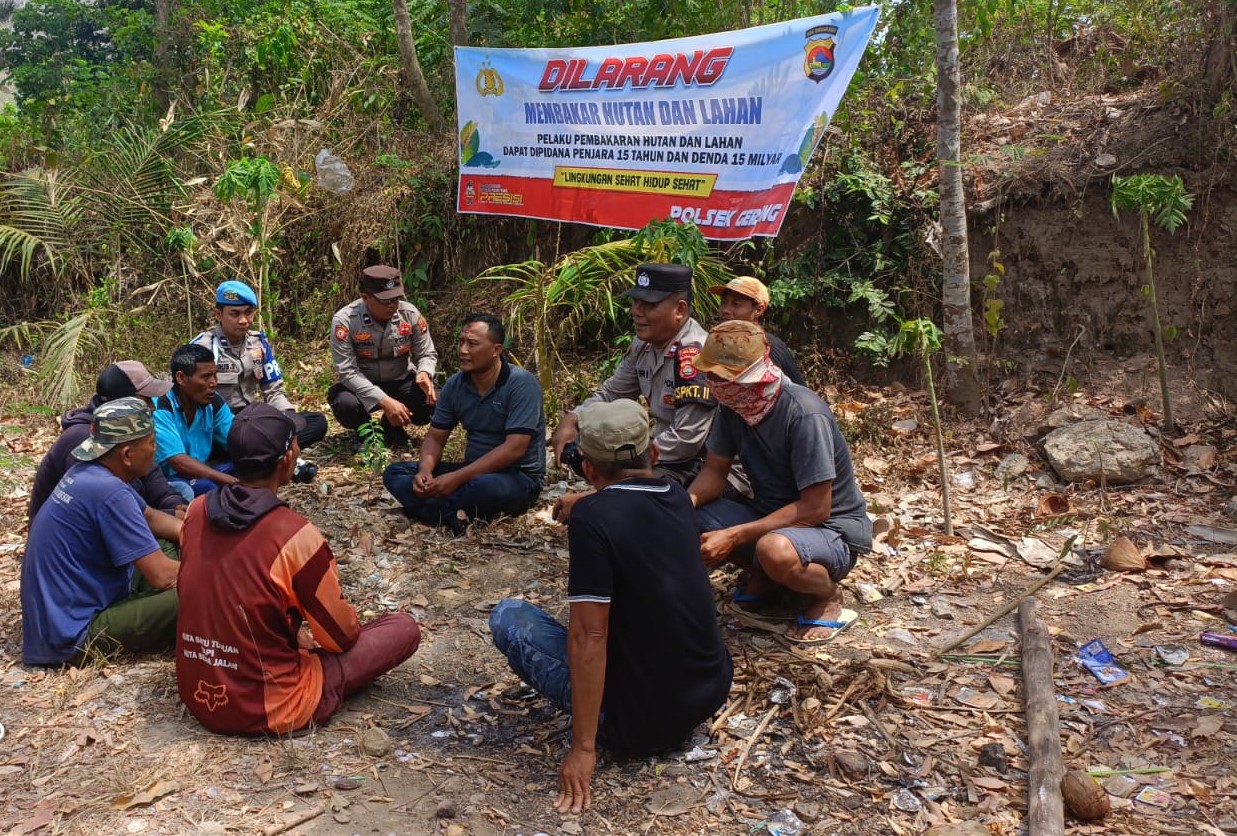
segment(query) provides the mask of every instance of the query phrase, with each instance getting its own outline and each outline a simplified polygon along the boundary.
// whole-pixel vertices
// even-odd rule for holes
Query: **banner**
[[[661,217],[695,222],[707,238],[724,241],[777,235],[802,171],[825,131],[873,33],[879,12],[875,6],[719,34],[638,44],[570,49],[507,49],[455,47],[460,157],[458,212],[507,215],[634,229]]]

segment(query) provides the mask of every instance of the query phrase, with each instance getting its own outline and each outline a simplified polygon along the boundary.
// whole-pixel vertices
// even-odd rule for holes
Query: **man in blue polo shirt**
[[[492,314],[474,313],[465,318],[459,342],[459,371],[450,378],[439,393],[430,428],[422,444],[420,462],[393,463],[384,473],[384,484],[409,516],[462,535],[471,519],[489,519],[502,514],[524,514],[538,499],[545,475],[545,420],[541,387],[532,374],[503,360],[504,325]],[[439,459],[452,431],[459,424],[468,432],[464,463],[443,463]]]
[[[156,461],[168,476],[169,483],[188,500],[224,485],[236,482],[230,462],[220,461],[210,464],[213,451],[226,451],[227,437],[232,425],[233,413],[217,390],[217,368],[212,350],[200,345],[188,344],[176,349],[170,365],[174,382],[172,390],[155,400],[154,420],[157,448]]]

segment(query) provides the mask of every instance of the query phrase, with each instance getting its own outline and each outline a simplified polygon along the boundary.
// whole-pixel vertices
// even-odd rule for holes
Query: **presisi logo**
[[[212,712],[229,703],[229,699],[226,693],[226,684],[215,685],[199,680],[193,696],[195,701],[204,705],[208,711]]]
[[[836,26],[824,25],[809,29],[805,36],[808,40],[804,47],[805,52],[804,69],[805,75],[814,82],[818,83],[826,79],[832,72],[835,66],[835,54],[836,42],[833,37],[839,32]]]
[[[637,278],[637,284],[641,287],[648,287],[650,284],[650,278],[646,272],[640,272]]]
[[[482,64],[475,81],[476,91],[482,96],[502,96],[505,88],[501,77],[488,61]]]
[[[734,47],[719,47],[708,50],[696,50],[691,54],[657,54],[652,57],[634,56],[626,58],[611,57],[603,60],[590,75],[590,62],[586,59],[554,59],[547,61],[538,89],[543,92],[632,88],[670,88],[681,82],[686,87],[700,87],[711,86],[720,80],[734,51]]]

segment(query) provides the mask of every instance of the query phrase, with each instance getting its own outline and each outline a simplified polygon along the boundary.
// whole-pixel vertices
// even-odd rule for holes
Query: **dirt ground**
[[[179,705],[170,658],[144,657],[81,670],[49,671],[21,667],[19,581],[28,488],[37,460],[55,437],[56,421],[5,397],[0,426],[0,829],[12,833],[152,833],[452,834],[721,833],[917,834],[953,822],[935,834],[1024,833],[1028,768],[1018,625],[1006,615],[946,656],[937,655],[1044,576],[1013,553],[999,554],[974,537],[1034,538],[1051,555],[1066,554],[1064,572],[1038,592],[1039,617],[1052,633],[1062,746],[1068,768],[1138,771],[1109,780],[1111,815],[1092,826],[1070,821],[1070,833],[1237,834],[1237,654],[1199,644],[1203,630],[1226,631],[1220,601],[1237,587],[1233,519],[1224,516],[1237,484],[1237,409],[1185,386],[1176,437],[1161,439],[1164,466],[1146,482],[1122,488],[1057,484],[1026,434],[1050,410],[1051,375],[1006,388],[1000,408],[981,424],[950,423],[948,442],[956,537],[942,535],[939,487],[924,396],[901,388],[822,387],[851,435],[857,470],[881,533],[878,552],[862,562],[844,585],[861,620],[825,649],[795,649],[781,638],[796,604],[753,619],[725,606],[737,577],[714,572],[719,617],[737,669],[730,701],[687,751],[653,759],[618,761],[603,756],[595,780],[595,806],[578,817],[554,814],[558,762],[570,737],[569,721],[522,687],[490,644],[487,612],[502,596],[522,596],[565,618],[566,532],[545,517],[553,485],[539,511],[451,538],[403,519],[377,479],[357,465],[337,432],[310,454],[322,467],[315,485],[289,487],[285,498],[323,530],[339,557],[346,593],[366,620],[391,609],[413,611],[424,627],[423,645],[411,660],[359,696],[330,725],[291,739],[233,740],[204,732]],[[1139,424],[1147,419],[1118,367],[1085,379],[1069,400]],[[1073,660],[1079,644],[1100,638],[1131,678],[1107,688]],[[1098,556],[1122,532],[1154,559],[1148,571],[1118,575],[1098,568]],[[1015,451],[1031,458],[1031,472],[1007,481],[996,477],[996,464]],[[1196,444],[1216,453],[1206,468],[1188,467],[1180,452]],[[1186,649],[1188,660],[1169,665],[1171,644]]]

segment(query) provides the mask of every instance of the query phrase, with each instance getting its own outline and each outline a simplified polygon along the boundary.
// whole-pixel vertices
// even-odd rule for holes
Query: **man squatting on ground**
[[[491,519],[502,514],[520,515],[536,504],[545,477],[545,421],[542,390],[534,375],[508,362],[504,356],[505,328],[495,316],[476,312],[465,318],[459,341],[459,371],[450,378],[439,393],[430,428],[422,444],[420,462],[401,462],[390,465],[383,474],[384,485],[403,507],[406,514],[429,525],[444,526],[457,535],[465,532],[469,519]],[[446,463],[439,460],[452,431],[461,424],[468,434],[463,463]]]
[[[126,360],[107,366],[97,378],[95,395],[88,404],[65,413],[61,420],[62,432],[39,464],[31,490],[28,518],[32,525],[38,512],[66,472],[80,461],[73,456],[73,450],[89,437],[94,411],[104,403],[124,397],[138,397],[149,402],[170,390],[171,383],[157,379],[138,361]],[[150,471],[130,483],[149,507],[172,515],[183,514],[186,501],[178,491],[172,489],[161,469],[152,463]]]
[[[568,599],[571,617],[566,628],[544,611],[521,599],[502,599],[491,613],[490,625],[495,645],[507,658],[514,672],[572,719],[572,744],[560,767],[560,793],[555,805],[559,813],[578,812],[591,804],[590,780],[596,765],[596,744],[625,755],[647,756],[677,747],[725,702],[734,672],[717,623],[710,583],[700,557],[700,537],[689,498],[677,483],[653,475],[657,449],[650,445],[647,414],[634,400],[592,403],[579,412],[579,445],[585,477],[597,491],[580,499],[569,519]]]
[[[343,597],[334,556],[319,530],[278,498],[277,490],[290,483],[299,452],[293,417],[267,404],[255,404],[238,415],[230,430],[228,444],[239,481],[197,499],[190,506],[185,518],[179,583],[184,595],[176,641],[176,676],[181,701],[202,725],[213,732],[241,735],[284,734],[327,721],[349,695],[409,658],[419,646],[420,628],[412,615],[392,612],[360,627],[355,611]]]
[[[190,342],[211,349],[216,364],[217,391],[236,415],[253,403],[265,402],[290,414],[297,426],[298,443],[303,450],[324,438],[327,432],[327,420],[321,412],[298,412],[284,392],[284,377],[270,341],[264,332],[250,329],[257,311],[258,299],[253,289],[243,282],[233,280],[221,283],[216,289],[214,314],[217,324],[212,330],[200,333]],[[293,482],[309,482],[317,472],[316,465],[300,460]]]
[[[235,481],[231,463],[225,460],[227,437],[233,421],[232,411],[217,392],[216,364],[211,350],[200,345],[188,344],[176,349],[170,362],[174,382],[171,390],[156,399],[154,409],[157,451],[156,460],[167,476],[172,487],[188,500]]]
[[[338,423],[346,429],[355,430],[368,420],[373,411],[381,409],[384,440],[388,447],[405,446],[409,439],[404,429],[408,424],[424,425],[430,422],[437,395],[433,381],[437,363],[437,352],[430,336],[426,319],[416,307],[405,301],[401,273],[393,267],[378,265],[364,269],[360,278],[361,297],[337,311],[332,320],[330,346],[339,381],[327,391],[328,403]]]
[[[93,652],[106,657],[122,650],[134,652],[167,648],[174,640],[177,612],[177,564],[160,550],[156,536],[180,542],[180,520],[149,508],[131,484],[152,469],[155,453],[154,428],[149,406],[139,397],[125,397],[103,403],[94,410],[90,435],[72,451],[81,463],[65,474],[33,520],[22,565],[20,590],[24,665],[82,665]]]
[[[815,644],[830,640],[856,617],[854,611],[842,610],[842,593],[838,584],[853,568],[860,553],[871,551],[872,529],[863,498],[855,479],[848,447],[827,404],[812,391],[785,380],[779,368],[770,361],[768,342],[759,326],[745,322],[727,322],[713,327],[697,360],[721,406],[710,431],[705,466],[688,490],[702,529],[701,551],[707,567],[729,559],[750,570],[747,586],[736,594],[737,604],[756,609],[782,587],[811,597],[808,605],[787,637],[792,641]],[[740,455],[755,496],[750,503],[721,498],[731,464]]]

